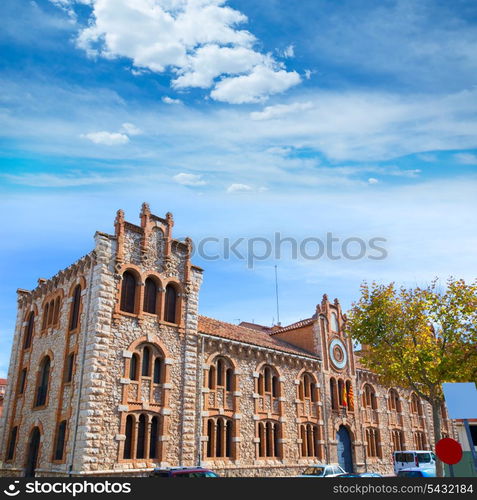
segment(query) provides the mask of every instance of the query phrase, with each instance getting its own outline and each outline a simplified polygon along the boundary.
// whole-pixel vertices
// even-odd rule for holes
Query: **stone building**
[[[0,378],[0,417],[2,416],[3,410],[4,398],[7,384],[7,380],[3,378]]]
[[[123,211],[117,211],[114,235],[96,232],[94,250],[50,279],[39,279],[35,290],[18,289],[18,309],[0,437],[1,441],[0,471],[4,475],[146,475],[154,466],[204,465],[228,476],[254,476],[293,475],[315,462],[339,462],[347,470],[392,473],[392,451],[400,449],[428,449],[433,445],[430,407],[407,389],[383,387],[374,375],[362,367],[344,328],[346,319],[337,300],[331,301],[325,295],[310,318],[284,327],[268,327],[247,323],[234,325],[199,315],[198,302],[203,270],[190,262],[191,240],[179,241],[172,237],[173,219],[169,212],[163,219],[150,213],[148,205],[143,203],[139,226],[125,221]],[[443,427],[451,432],[446,418]]]

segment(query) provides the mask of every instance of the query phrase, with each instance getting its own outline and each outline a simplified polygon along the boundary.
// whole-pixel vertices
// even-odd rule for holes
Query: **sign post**
[[[475,383],[470,382],[468,383],[444,383],[442,386],[448,411],[450,418],[463,420],[463,422],[467,437],[475,471],[477,472],[477,455],[471,433],[468,418],[477,418],[477,387]],[[436,446],[436,454],[437,452],[437,444]],[[440,442],[445,440],[440,440]]]

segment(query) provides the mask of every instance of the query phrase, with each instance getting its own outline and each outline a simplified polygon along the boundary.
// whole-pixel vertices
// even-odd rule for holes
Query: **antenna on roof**
[[[275,283],[276,301],[277,321],[277,325],[280,325],[279,306],[278,284],[278,269],[277,271],[278,266],[276,264],[275,266]]]

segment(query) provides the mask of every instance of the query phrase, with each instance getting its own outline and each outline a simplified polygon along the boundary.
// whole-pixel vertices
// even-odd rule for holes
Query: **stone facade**
[[[390,389],[379,384],[376,376],[363,368],[344,329],[346,319],[337,300],[331,303],[325,295],[311,318],[286,327],[266,327],[250,324],[232,325],[199,315],[198,301],[203,271],[189,261],[191,242],[172,239],[173,217],[168,213],[164,219],[151,214],[148,205],[143,203],[138,226],[125,221],[123,212],[118,210],[114,235],[95,233],[95,250],[49,280],[40,279],[34,291],[18,290],[18,309],[1,430],[1,474],[6,475],[146,475],[154,466],[203,465],[227,476],[266,476],[298,474],[306,465],[321,461],[346,463],[353,470],[392,473],[392,449],[430,449],[433,443],[430,407],[403,388]],[[449,423],[444,418],[444,432],[454,435]]]

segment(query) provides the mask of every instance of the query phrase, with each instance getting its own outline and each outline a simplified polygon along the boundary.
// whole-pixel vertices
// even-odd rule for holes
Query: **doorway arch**
[[[30,435],[27,458],[26,463],[25,473],[25,477],[34,477],[37,465],[40,445],[41,435],[40,431],[38,427],[34,427]]]
[[[338,462],[341,467],[347,472],[353,472],[353,465],[352,452],[351,439],[350,434],[348,430],[345,426],[341,425],[338,430],[336,435],[337,447]]]

